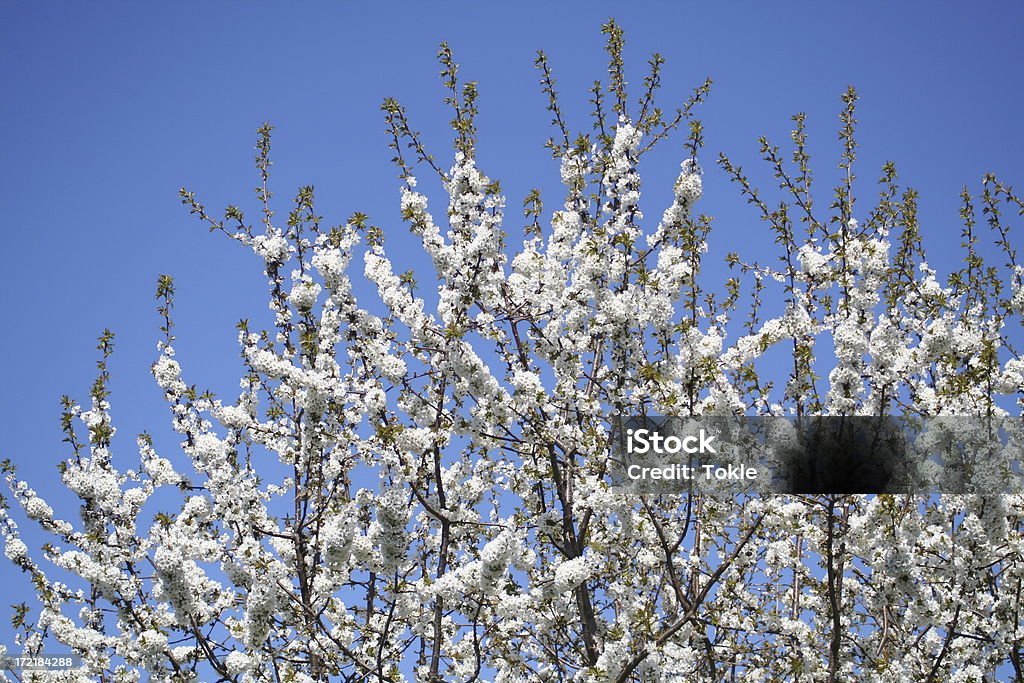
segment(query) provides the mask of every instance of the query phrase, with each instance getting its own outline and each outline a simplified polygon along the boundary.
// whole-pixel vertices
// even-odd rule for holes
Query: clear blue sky
[[[558,169],[542,146],[549,122],[532,63],[535,49],[546,49],[577,128],[590,127],[583,115],[589,83],[605,74],[600,24],[613,14],[626,30],[628,75],[639,85],[650,51],[663,53],[666,103],[679,99],[709,75],[716,83],[701,115],[706,124],[706,194],[701,209],[718,217],[709,259],[764,239],[764,229],[711,162],[720,150],[741,161],[765,189],[772,181],[756,160],[758,134],[786,143],[791,113],[807,111],[819,175],[835,164],[838,98],[848,83],[860,89],[860,178],[873,181],[887,158],[895,160],[904,181],[920,189],[925,239],[941,266],[959,241],[958,192],[965,183],[976,189],[987,170],[1024,189],[1024,133],[1021,128],[1024,6],[1019,3],[522,3],[126,3],[5,2],[0,8],[0,201],[3,241],[0,353],[0,457],[12,458],[42,492],[52,491],[56,463],[66,455],[60,442],[58,396],[67,392],[84,402],[94,373],[94,340],[105,326],[117,332],[112,401],[123,457],[134,458],[133,436],[141,430],[166,433],[167,413],[148,371],[158,335],[152,292],[159,272],[176,276],[179,352],[188,379],[234,400],[240,371],[233,322],[265,312],[260,264],[220,235],[211,235],[178,204],[177,189],[187,185],[213,210],[235,202],[255,216],[252,152],[256,128],[265,120],[276,124],[274,181],[280,216],[299,185],[316,185],[321,213],[332,223],[361,210],[385,229],[397,261],[407,233],[397,214],[398,187],[378,106],[385,95],[399,98],[445,164],[451,160],[434,54],[440,41],[449,41],[466,77],[480,81],[480,155],[483,171],[502,181],[509,195],[509,232],[518,233],[517,209],[527,188],[555,183]],[[658,218],[675,172],[665,166],[663,175],[646,176],[647,218]],[[162,438],[165,455],[175,440]],[[665,164],[681,156],[669,149]]]

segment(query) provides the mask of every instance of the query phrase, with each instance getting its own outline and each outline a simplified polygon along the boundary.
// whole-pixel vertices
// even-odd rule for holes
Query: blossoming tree
[[[1021,199],[993,176],[962,200],[964,267],[943,281],[924,259],[914,190],[899,188],[894,165],[882,168],[878,201],[870,209],[854,203],[855,91],[843,95],[841,181],[827,207],[815,202],[803,115],[795,116],[791,153],[760,140],[782,199],[769,199],[724,155],[717,163],[775,235],[780,259],[762,263],[729,253],[729,280],[710,284],[701,277],[711,220],[693,211],[702,193],[703,128],[694,115],[711,84],[705,83],[671,116],[655,104],[663,60],[655,54],[636,103],[627,97],[621,28],[607,23],[608,82],[592,88],[593,130],[571,134],[545,54],[536,60],[556,133],[547,143],[560,167],[565,201],[546,221],[539,190],[523,203],[528,224],[521,240],[507,233],[501,188],[476,166],[477,85],[461,82],[445,45],[438,54],[453,116],[455,162],[446,170],[427,151],[397,101],[382,105],[401,178],[401,213],[429,258],[438,284],[435,305],[417,297],[414,276],[395,272],[382,231],[360,213],[329,229],[316,213],[312,188],[301,188],[283,224],[270,209],[270,126],[258,131],[259,219],[253,223],[235,206],[216,217],[188,190],[180,195],[193,214],[258,256],[267,278],[274,326],[261,331],[238,325],[244,372],[236,401],[197,392],[174,356],[173,281],[161,275],[157,290],[163,340],[152,373],[165,395],[181,451],[161,454],[146,433],[137,439],[141,468],[122,472],[112,464],[107,364],[113,335],[100,337],[100,370],[86,410],[67,398],[62,423],[71,454],[62,467],[63,484],[81,501],[81,520],[65,521],[5,464],[10,491],[1,517],[6,557],[31,576],[38,602],[16,606],[13,624],[25,654],[70,649],[84,665],[68,671],[24,671],[24,680],[379,681],[979,681],[1024,674],[1022,497],[1018,495],[645,496],[619,492],[608,485],[610,416],[639,411],[672,415],[1006,415],[1020,407],[1024,368],[1009,339],[1024,307],[1023,276],[1003,213],[1024,211]],[[671,202],[655,223],[641,214],[638,161],[677,131],[687,139]],[[416,169],[440,176],[449,202],[438,212],[417,188]],[[356,269],[376,288],[380,301],[360,306]],[[978,241],[992,236],[998,265],[985,262]],[[765,367],[764,355],[782,348],[787,367]],[[786,302],[778,316],[761,304],[769,295]],[[36,553],[25,543],[42,532],[51,537]]]

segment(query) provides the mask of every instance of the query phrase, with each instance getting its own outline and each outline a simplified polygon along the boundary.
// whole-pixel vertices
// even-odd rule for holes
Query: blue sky
[[[264,120],[274,123],[274,185],[280,216],[299,185],[316,185],[321,215],[336,223],[358,209],[384,228],[399,271],[419,262],[398,213],[398,185],[378,105],[386,95],[400,99],[442,163],[451,161],[435,56],[439,41],[448,40],[465,77],[480,81],[480,165],[508,192],[509,233],[518,233],[517,209],[528,188],[555,184],[559,170],[544,148],[548,118],[532,64],[535,50],[546,49],[576,129],[586,128],[586,89],[606,69],[599,26],[613,14],[626,31],[628,76],[639,85],[650,52],[663,53],[665,103],[679,101],[708,75],[716,82],[701,116],[706,126],[706,193],[700,209],[717,217],[709,260],[765,240],[765,229],[711,161],[722,151],[741,163],[764,189],[772,178],[757,162],[757,136],[765,134],[784,145],[793,112],[807,112],[815,167],[824,180],[837,159],[836,129],[840,95],[849,83],[860,90],[861,195],[869,196],[883,160],[895,159],[903,181],[920,189],[925,243],[940,265],[951,264],[959,234],[957,194],[964,183],[975,189],[986,170],[1024,187],[1024,137],[1020,125],[1024,45],[1019,39],[1024,7],[1017,3],[660,3],[301,3],[6,3],[0,6],[0,214],[3,238],[0,353],[0,458],[12,458],[41,492],[53,491],[56,463],[66,455],[60,442],[58,397],[66,392],[85,402],[94,371],[95,339],[105,326],[117,332],[112,403],[124,458],[132,459],[135,433],[166,430],[168,415],[148,370],[159,334],[152,296],[158,273],[176,276],[179,353],[188,379],[234,400],[239,372],[234,324],[241,317],[258,318],[266,310],[260,264],[221,236],[210,234],[180,206],[176,190],[187,185],[213,210],[235,202],[256,216],[252,161],[255,130]],[[656,219],[667,201],[682,140],[676,140],[646,178],[647,217]]]

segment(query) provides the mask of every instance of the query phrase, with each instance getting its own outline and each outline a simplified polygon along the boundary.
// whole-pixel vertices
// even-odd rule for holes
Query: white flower
[[[28,557],[28,549],[25,543],[19,539],[15,538],[7,538],[5,545],[5,556],[11,561],[16,563]]]
[[[393,382],[401,380],[408,368],[402,359],[392,355],[385,355],[379,359],[378,366],[383,377]]]
[[[533,372],[518,368],[512,374],[511,382],[516,392],[533,397],[544,392],[544,388],[538,375]]]
[[[143,651],[150,654],[154,654],[159,653],[166,649],[168,644],[168,637],[165,635],[153,629],[148,629],[139,634],[138,644]]]
[[[688,209],[692,207],[702,197],[702,171],[694,159],[686,159],[681,164],[681,172],[676,181],[674,188],[676,197],[680,205]]]
[[[50,520],[53,514],[53,510],[45,501],[38,497],[32,497],[27,502],[25,506],[26,514],[31,518],[37,520]]]
[[[573,188],[577,182],[581,181],[589,170],[587,163],[586,156],[580,154],[574,149],[570,149],[562,156],[560,172],[562,183],[567,187]]]
[[[225,660],[225,667],[229,675],[234,676],[242,673],[250,668],[252,664],[249,656],[236,650],[229,653]]]
[[[275,234],[269,234],[254,238],[253,245],[254,249],[267,263],[284,261],[288,254],[290,249],[288,242],[283,236]]]
[[[801,246],[798,251],[797,258],[803,271],[813,276],[821,276],[830,259],[829,255],[821,253],[820,249],[814,245],[809,243]]]
[[[243,428],[250,425],[253,420],[248,409],[242,406],[224,406],[215,411],[216,417],[225,427],[234,428]]]
[[[556,567],[551,588],[554,593],[564,593],[577,587],[589,578],[592,573],[591,563],[586,557],[583,556],[564,561]]]
[[[299,310],[303,311],[311,309],[315,303],[321,291],[320,285],[307,279],[298,281],[294,284],[288,298],[289,302]]]

